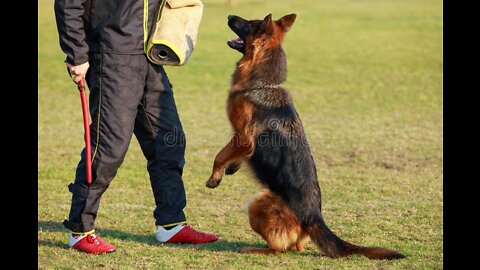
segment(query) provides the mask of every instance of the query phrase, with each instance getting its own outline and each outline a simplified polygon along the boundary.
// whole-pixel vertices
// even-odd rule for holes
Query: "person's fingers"
[[[87,72],[89,68],[89,63],[87,62],[85,63],[80,65],[74,66],[67,63],[67,67],[71,76],[73,81],[77,84],[85,77]]]
[[[74,82],[78,84],[83,78],[83,76],[81,75],[73,75],[73,78]]]
[[[85,68],[73,67],[75,68],[70,68],[70,71],[72,75],[81,75],[86,73],[86,68]]]
[[[77,69],[70,69],[70,75],[71,73],[72,77],[79,76],[81,75],[80,72],[77,71]]]
[[[70,64],[67,63],[67,68],[68,68],[71,75],[74,76],[85,76],[86,73],[89,68],[89,64],[87,61],[86,63],[79,65],[74,66]]]

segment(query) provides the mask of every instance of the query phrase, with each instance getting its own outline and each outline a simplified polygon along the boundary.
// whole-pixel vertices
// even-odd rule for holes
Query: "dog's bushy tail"
[[[347,242],[341,239],[328,228],[321,217],[318,217],[315,223],[306,226],[306,230],[311,239],[327,256],[332,258],[343,257],[355,254],[363,255],[371,259],[376,259],[380,260],[387,259],[400,259],[406,256],[396,251],[380,247],[364,247],[355,245]]]

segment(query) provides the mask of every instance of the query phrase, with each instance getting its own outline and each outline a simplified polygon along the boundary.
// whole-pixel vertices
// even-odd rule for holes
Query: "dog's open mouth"
[[[230,28],[237,36],[237,38],[234,38],[227,41],[228,46],[233,49],[245,54],[246,46],[245,41],[246,43],[246,40],[247,34],[250,28],[249,22],[237,16],[233,15],[229,15],[228,18],[228,23],[227,23]]]
[[[233,49],[240,50],[240,51],[244,49],[245,45],[244,46],[244,41],[240,38],[235,38],[228,41],[227,42],[228,45]]]

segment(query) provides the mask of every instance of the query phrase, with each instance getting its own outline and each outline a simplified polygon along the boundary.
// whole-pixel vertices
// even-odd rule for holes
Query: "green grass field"
[[[68,233],[60,223],[68,216],[71,196],[66,186],[72,182],[83,141],[81,106],[77,90],[66,73],[63,54],[59,48],[53,9],[53,0],[39,0],[38,5],[38,106],[38,261],[40,269],[443,269],[443,155],[442,50],[443,8],[441,0],[362,0],[307,0],[303,1],[271,0],[238,0],[235,6],[226,6],[226,0],[204,0],[205,8],[196,49],[187,67],[166,67],[174,89],[178,108],[187,137],[186,165],[184,171],[184,181],[187,194],[186,214],[190,224],[199,229],[217,233],[221,240],[207,245],[163,245],[156,243],[153,233],[155,229],[152,213],[154,202],[146,170],[146,163],[135,138],[116,177],[103,197],[96,223],[97,233],[117,247],[117,252],[108,255],[92,256],[70,250],[67,245]],[[286,38],[284,46],[287,56],[289,73],[285,86],[290,90],[306,131],[317,166],[322,193],[324,218],[331,229],[343,238],[356,244],[386,246],[407,254],[408,258],[397,261],[374,261],[359,256],[337,259],[322,256],[310,242],[303,253],[288,253],[266,257],[240,254],[236,251],[243,246],[263,246],[265,242],[249,228],[245,205],[260,188],[244,167],[236,175],[225,177],[219,188],[212,190],[205,187],[215,155],[227,141],[231,130],[224,110],[231,75],[240,54],[227,47],[226,40],[235,37],[226,24],[226,15],[233,14],[248,18],[262,18],[271,12],[275,18],[294,12],[298,14],[297,20]]]

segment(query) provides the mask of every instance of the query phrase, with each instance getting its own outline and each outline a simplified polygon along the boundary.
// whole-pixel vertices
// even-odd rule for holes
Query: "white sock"
[[[161,226],[157,226],[157,230],[155,234],[157,241],[162,242],[166,242],[170,239],[182,229],[185,225],[186,224],[180,224],[168,230],[165,229]]]
[[[88,235],[86,234],[75,234],[75,235],[71,233],[69,239],[69,244],[68,242],[69,247],[73,247],[76,243]]]

